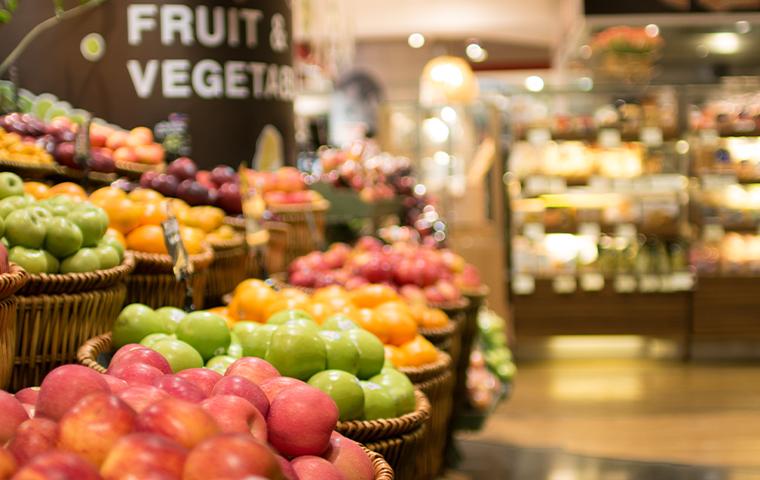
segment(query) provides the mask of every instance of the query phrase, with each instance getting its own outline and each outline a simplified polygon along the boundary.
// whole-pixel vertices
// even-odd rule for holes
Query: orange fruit
[[[144,225],[159,225],[167,219],[166,207],[162,201],[151,201],[142,203],[143,211],[139,222]]]
[[[125,248],[127,248],[127,242],[125,236],[120,232],[114,229],[109,227],[106,232],[104,236],[109,236],[114,238]]]
[[[347,292],[342,286],[338,285],[331,285],[329,286],[320,288],[314,291],[312,298],[316,301],[321,301],[329,299],[340,298],[346,299],[347,303],[349,298]]]
[[[234,295],[236,295],[244,290],[266,288],[271,288],[264,281],[257,279],[246,279],[238,284],[233,292]]]
[[[70,182],[64,182],[59,184],[55,185],[48,190],[48,197],[51,197],[59,195],[66,195],[84,200],[88,198],[86,193],[82,187],[74,183]]]
[[[434,345],[422,336],[418,335],[410,341],[401,346],[400,350],[406,355],[407,365],[412,366],[419,366],[429,364],[435,362],[438,357],[438,352]]]
[[[297,299],[303,302],[309,302],[309,295],[301,290],[294,288],[289,287],[283,289],[279,291],[280,296],[284,298],[290,298]]]
[[[203,252],[205,243],[205,234],[202,230],[195,228],[183,226],[180,226],[180,235],[183,243],[188,254],[193,255]]]
[[[436,329],[445,327],[449,323],[449,319],[447,314],[443,311],[439,309],[435,308],[425,308],[423,316],[421,322],[418,322],[419,326],[426,328]]]
[[[155,202],[163,200],[164,196],[160,193],[154,190],[146,188],[137,188],[128,194],[128,196],[131,200],[142,203],[147,202]]]
[[[48,195],[49,188],[46,184],[39,182],[24,182],[24,192],[34,197],[35,199],[40,200],[46,198]]]
[[[265,307],[263,316],[265,321],[274,314],[284,310],[291,310],[296,309],[308,311],[308,300],[295,297],[283,297],[281,294],[279,297]]]
[[[127,197],[127,194],[121,189],[108,186],[110,187],[104,187],[97,190],[92,193],[89,198],[90,202],[105,209],[109,203],[121,200]]]
[[[306,311],[313,317],[317,324],[322,324],[324,320],[335,313],[339,313],[332,306],[326,303],[322,302],[318,302],[312,301],[306,305]]]
[[[163,229],[159,226],[153,225],[144,225],[138,227],[130,232],[126,237],[127,244],[127,248],[138,251],[149,253],[168,254],[164,239]]]
[[[106,201],[99,206],[108,213],[110,227],[124,234],[126,234],[140,226],[140,221],[143,211],[143,206],[125,197]]]
[[[390,363],[396,367],[402,367],[407,365],[408,360],[407,360],[405,352],[398,347],[391,345],[384,345],[385,353],[385,357]]]
[[[178,220],[183,224],[200,229],[208,233],[218,228],[223,224],[224,218],[224,211],[216,207],[206,206],[197,206],[186,209],[181,209],[177,216]]]
[[[375,321],[383,323],[387,332],[387,342],[393,345],[400,346],[414,339],[417,334],[417,324],[405,305],[402,307],[397,306],[395,302],[391,302],[374,309],[373,314]]]
[[[243,288],[237,287],[229,307],[230,313],[232,317],[240,320],[248,320],[262,323],[266,321],[269,306],[278,299],[278,294],[262,281],[260,285],[250,283]]]
[[[384,322],[375,316],[373,310],[364,308],[359,310],[355,320],[362,328],[369,331],[379,338],[384,343],[388,343],[389,333],[387,328]]]
[[[371,284],[369,285],[365,285],[358,288],[350,293],[352,301],[358,308],[373,308],[381,304],[389,301],[399,299],[398,294],[389,286],[381,284]]]
[[[187,203],[180,199],[172,198],[168,200],[170,205],[170,209],[173,215],[180,221],[180,218],[183,213],[191,208]]]

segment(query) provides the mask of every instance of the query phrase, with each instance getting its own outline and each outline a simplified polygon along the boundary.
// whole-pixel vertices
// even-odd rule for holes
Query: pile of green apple
[[[50,273],[80,273],[115,267],[123,261],[124,248],[115,238],[105,235],[110,220],[104,210],[90,203],[64,195],[53,197],[38,201],[24,193],[22,179],[12,173],[3,171],[0,175],[0,233],[3,242],[9,249],[8,256],[10,261],[14,262],[31,274]]]
[[[328,394],[338,405],[341,420],[365,420],[397,417],[415,410],[414,387],[408,377],[385,362],[384,348],[379,339],[344,316],[336,315],[328,318],[320,327],[307,312],[296,310],[284,310],[275,314],[264,324],[252,322],[238,322],[230,329],[225,318],[209,311],[197,311],[188,313],[173,307],[165,307],[154,310],[142,304],[131,304],[124,308],[113,327],[112,342],[114,349],[138,343],[159,353],[166,359],[174,372],[205,366],[222,374],[227,373],[241,357],[262,359],[275,368],[280,375],[304,381]]]

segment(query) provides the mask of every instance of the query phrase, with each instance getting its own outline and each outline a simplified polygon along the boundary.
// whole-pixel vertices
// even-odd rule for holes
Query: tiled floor
[[[498,408],[480,433],[459,435],[464,460],[458,472],[449,474],[450,479],[551,480],[691,480],[760,480],[760,365],[712,364],[633,360],[564,360],[520,365],[513,397]]]

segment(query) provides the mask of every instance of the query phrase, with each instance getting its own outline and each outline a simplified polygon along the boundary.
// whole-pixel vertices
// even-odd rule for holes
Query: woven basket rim
[[[31,164],[9,159],[0,159],[0,167],[16,168],[20,170],[25,170],[30,172],[47,173],[61,173],[62,171],[59,165],[55,163],[46,164],[46,163]]]
[[[208,242],[211,247],[214,251],[218,251],[229,250],[241,247],[245,244],[244,243],[245,238],[242,234],[235,233],[233,238],[221,240],[211,241]]]
[[[359,444],[362,449],[369,458],[372,464],[374,471],[374,480],[393,480],[395,475],[392,468],[381,454],[368,449],[363,444]]]
[[[468,298],[462,294],[462,296],[457,300],[449,302],[437,303],[429,303],[428,306],[446,311],[461,310],[465,309],[470,303]]]
[[[115,267],[88,272],[79,273],[53,274],[42,273],[38,274],[30,274],[28,282],[20,289],[20,294],[55,293],[72,293],[87,289],[87,286],[97,285],[110,286],[126,276],[134,270],[136,263],[134,257],[130,252],[126,251],[122,262]]]
[[[425,379],[431,378],[446,370],[450,367],[452,361],[450,355],[442,351],[438,350],[438,357],[435,361],[425,365],[417,366],[398,367],[399,371],[411,377],[421,377]]]
[[[469,298],[476,297],[487,297],[490,293],[490,288],[487,284],[482,284],[477,287],[473,288],[465,288],[461,289],[463,295]]]
[[[415,396],[415,410],[399,417],[389,418],[385,419],[340,421],[335,429],[340,432],[350,430],[362,432],[363,441],[375,441],[390,437],[394,437],[402,435],[412,431],[422,426],[430,416],[431,412],[431,406],[425,394],[420,389],[415,388],[414,392]],[[368,435],[369,431],[373,433],[383,431],[390,432],[386,434],[378,433],[374,435]]]
[[[100,365],[97,361],[98,355],[111,347],[111,332],[108,332],[89,339],[77,349],[77,360],[82,365],[95,370],[101,373],[106,373],[106,368]]]
[[[114,164],[117,169],[137,173],[144,173],[148,171],[162,171],[165,167],[165,162],[157,164],[146,164],[137,162],[121,161],[114,161]]]
[[[8,273],[0,275],[0,300],[3,300],[13,295],[29,281],[30,274],[21,267],[14,263],[9,263],[10,268]]]
[[[328,210],[330,206],[330,202],[325,199],[321,199],[315,202],[292,204],[267,204],[267,209],[275,214],[280,213],[321,212]]]
[[[457,326],[457,322],[450,319],[445,326],[440,328],[428,328],[418,327],[418,332],[425,337],[429,336],[438,337],[445,337],[453,335],[455,333]]]
[[[135,262],[138,267],[146,265],[152,267],[163,268],[170,270],[174,267],[170,254],[162,254],[141,252],[133,250],[129,250],[135,258]],[[213,250],[209,245],[205,245],[203,253],[190,255],[190,260],[196,268],[204,268],[208,266],[213,259]]]

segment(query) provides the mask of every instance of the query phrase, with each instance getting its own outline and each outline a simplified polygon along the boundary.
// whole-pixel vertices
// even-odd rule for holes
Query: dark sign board
[[[734,11],[755,12],[760,11],[760,0],[584,0],[585,15],[645,14],[654,13],[684,13]]]
[[[236,166],[242,161],[251,161],[258,150],[274,151],[281,146],[287,162],[295,158],[292,102],[296,79],[292,65],[292,18],[289,0],[187,0],[183,2],[108,0],[82,14],[63,21],[43,33],[28,46],[16,63],[20,86],[36,94],[48,92],[109,122],[128,128],[143,125],[152,127],[175,113],[185,114],[188,120],[193,156],[202,167],[225,163]],[[23,1],[11,22],[0,27],[0,53],[5,57],[31,27],[53,14],[52,1]],[[66,1],[71,8],[77,3]]]

